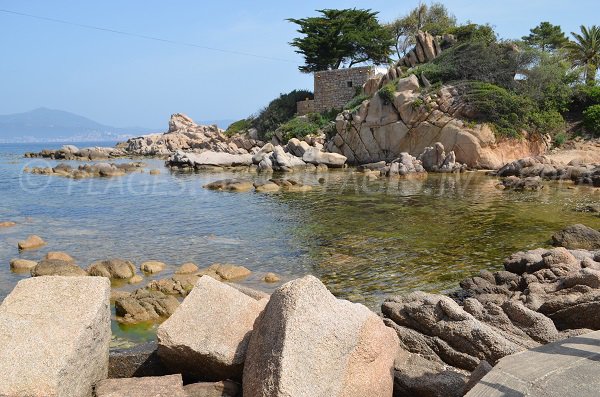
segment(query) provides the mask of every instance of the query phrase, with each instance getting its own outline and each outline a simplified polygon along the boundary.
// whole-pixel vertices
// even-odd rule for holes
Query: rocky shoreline
[[[242,266],[216,264],[202,270],[193,264],[183,264],[172,277],[154,280],[131,293],[113,291],[112,298],[119,321],[127,324],[152,321],[159,323],[157,345],[133,350],[114,350],[106,364],[107,372],[94,381],[97,396],[107,396],[129,387],[151,390],[165,388],[175,394],[194,396],[253,395],[301,395],[308,390],[322,390],[319,395],[462,396],[503,357],[600,328],[600,232],[582,225],[573,225],[551,236],[556,248],[517,252],[504,261],[504,270],[493,272],[485,270],[460,282],[460,288],[447,295],[416,292],[387,298],[381,307],[381,317],[363,306],[335,298],[318,279],[308,276],[282,284],[270,295],[233,284],[251,273]],[[85,271],[65,252],[49,252],[40,262],[17,260],[11,261],[12,269],[30,271],[32,278],[18,283],[55,282],[70,284],[61,291],[76,289],[84,279],[120,280],[134,284],[143,281],[133,263],[116,259],[93,262]],[[143,275],[161,272],[166,266],[163,262],[151,261],[138,266]],[[35,249],[47,244],[40,237],[31,236],[19,244],[19,249]],[[13,301],[12,292],[0,308],[0,320]],[[35,289],[15,288],[15,292],[35,295]],[[276,275],[265,275],[265,282],[278,279]],[[192,394],[197,389],[209,394]],[[124,379],[103,380],[108,376]],[[7,388],[2,380],[0,390]]]

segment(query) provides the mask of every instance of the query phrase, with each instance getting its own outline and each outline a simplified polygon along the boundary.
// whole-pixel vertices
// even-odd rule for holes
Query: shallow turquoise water
[[[360,174],[344,171],[332,171],[324,174],[306,173],[289,175],[315,187],[311,192],[266,194],[212,192],[201,187],[208,182],[229,177],[240,177],[254,180],[267,178],[256,174],[220,173],[181,173],[168,171],[159,160],[144,160],[149,167],[162,169],[159,177],[137,172],[120,178],[79,180],[24,174],[22,167],[56,163],[22,158],[22,153],[54,145],[0,145],[0,219],[17,221],[19,226],[0,230],[0,300],[24,275],[10,272],[8,261],[13,258],[39,259],[48,251],[67,251],[83,268],[99,258],[120,257],[138,263],[153,259],[168,263],[170,269],[156,277],[169,276],[179,264],[191,261],[202,267],[216,262],[241,264],[254,271],[244,284],[270,291],[281,284],[266,284],[260,281],[265,272],[274,272],[282,276],[282,281],[306,274],[315,274],[338,296],[364,303],[375,310],[386,295],[418,289],[440,291],[454,287],[459,280],[482,269],[499,269],[504,257],[515,251],[547,245],[551,233],[569,224],[581,222],[600,229],[600,218],[593,214],[572,211],[575,207],[598,202],[600,192],[590,188],[553,184],[541,192],[529,193],[505,192],[495,188],[496,180],[479,173],[456,175],[431,175],[425,180],[368,181]],[[49,243],[43,249],[18,253],[16,243],[30,234],[41,235]],[[145,338],[145,329],[124,333],[131,339]]]

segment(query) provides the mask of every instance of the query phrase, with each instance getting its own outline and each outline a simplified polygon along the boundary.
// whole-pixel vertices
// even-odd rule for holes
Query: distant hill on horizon
[[[0,115],[0,143],[25,143],[48,142],[87,142],[122,141],[137,136],[166,131],[168,120],[165,120],[165,127],[152,129],[141,127],[130,127],[122,128],[105,125],[85,117],[69,112],[41,107],[27,112],[4,115]],[[202,124],[216,124],[221,128],[226,128],[231,121],[227,120],[216,120],[218,121],[198,122]]]

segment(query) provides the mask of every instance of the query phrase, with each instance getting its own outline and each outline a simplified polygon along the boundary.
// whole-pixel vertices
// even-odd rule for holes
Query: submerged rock
[[[139,289],[129,295],[119,298],[115,301],[115,308],[118,321],[124,323],[135,323],[151,321],[157,321],[167,318],[172,315],[179,305],[179,301],[173,296],[167,295],[157,291],[153,291],[146,289]]]
[[[553,244],[556,246],[561,246],[570,249],[585,249],[589,250],[600,249],[600,232],[596,230],[581,224],[576,224],[567,227],[556,233],[552,236]]]
[[[520,178],[516,176],[510,176],[503,179],[501,183],[501,187],[508,190],[523,191],[536,191],[541,190],[544,186],[542,179],[538,176],[532,177]]]
[[[162,271],[166,268],[166,264],[162,262],[156,261],[149,261],[142,263],[140,266],[141,271],[152,274],[157,273]]]
[[[215,190],[235,192],[245,192],[251,190],[253,186],[252,182],[238,179],[226,179],[212,182],[203,186],[205,188],[211,190]]]
[[[45,259],[39,262],[38,262],[36,266],[31,269],[31,274],[33,277],[44,276],[77,276],[79,277],[88,275],[88,273],[84,270],[72,262],[70,262],[54,259],[51,260]]]
[[[92,276],[100,276],[115,279],[128,279],[132,277],[136,274],[136,269],[134,264],[130,261],[119,259],[109,259],[107,260],[98,261],[91,264],[88,269],[88,273]]]
[[[2,221],[4,222],[0,222],[0,228],[5,228],[12,227],[16,226],[16,223],[11,221]]]
[[[15,258],[10,261],[10,268],[15,271],[20,271],[29,270],[36,266],[37,262],[35,261],[23,259]]]
[[[36,235],[30,235],[24,240],[18,242],[18,246],[19,250],[25,250],[36,249],[46,245],[47,243],[40,237]]]

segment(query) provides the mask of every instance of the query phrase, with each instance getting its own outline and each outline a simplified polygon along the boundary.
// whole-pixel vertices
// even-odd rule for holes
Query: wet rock
[[[198,271],[199,269],[197,265],[193,263],[189,262],[190,263],[185,263],[179,267],[176,271],[176,274],[192,274]]]
[[[211,380],[241,379],[247,346],[254,323],[264,306],[265,301],[257,301],[231,287],[205,275],[197,283],[195,287],[172,316],[160,326],[157,333],[159,346],[158,350],[161,358],[170,369],[193,376]]]
[[[203,187],[210,190],[215,190],[235,192],[245,192],[251,190],[253,186],[252,182],[238,179],[227,179],[217,181],[204,185]]]
[[[161,171],[157,169],[153,169],[149,171],[149,174],[152,175],[160,175],[161,173]]]
[[[312,187],[308,185],[305,185],[298,181],[293,179],[281,178],[276,178],[274,179],[270,179],[270,182],[274,183],[280,187],[280,189],[292,192],[304,192],[312,190]]]
[[[146,397],[150,396],[155,397],[188,397],[183,387],[182,377],[179,375],[169,375],[157,377],[142,377],[134,378],[106,379],[98,382],[95,393],[96,397]]]
[[[570,249],[584,249],[591,250],[600,249],[600,232],[596,230],[581,224],[576,224],[567,227],[556,233],[552,237],[553,244],[556,246],[561,246]]]
[[[135,266],[132,262],[120,259],[110,259],[106,260],[98,261],[90,265],[87,272],[92,276],[99,276],[116,279],[128,279],[132,277],[136,274],[136,270]]]
[[[142,282],[143,281],[143,277],[139,275],[136,274],[128,280],[128,283],[131,284],[137,284]]]
[[[46,245],[46,242],[40,237],[36,235],[30,235],[24,240],[18,242],[18,246],[19,250],[25,250],[36,249]]]
[[[173,296],[164,294],[158,291],[153,291],[145,289],[138,289],[129,296],[120,298],[115,301],[115,308],[118,321],[124,323],[137,323],[151,321],[157,321],[170,317],[179,305],[179,301]]]
[[[277,192],[280,190],[280,186],[272,182],[265,182],[263,183],[254,183],[256,193],[257,192],[262,193]]]
[[[44,276],[77,276],[79,277],[88,275],[88,273],[84,270],[72,262],[68,262],[54,259],[52,260],[47,260],[45,259],[39,262],[38,262],[36,266],[31,269],[31,274],[33,277]]]
[[[111,336],[109,299],[110,287],[108,280],[88,277],[42,277],[21,280],[0,306],[0,396],[91,396],[93,385],[107,376],[109,347]]]
[[[510,176],[503,179],[501,183],[502,188],[509,190],[522,191],[536,191],[541,190],[544,186],[542,180],[539,176],[531,177],[521,178],[514,176]]]
[[[275,283],[280,281],[280,277],[274,273],[268,273],[263,277],[263,281],[267,282],[268,283]]]
[[[59,260],[67,262],[75,262],[75,261],[69,254],[62,252],[49,252],[45,255],[44,259],[49,260]]]
[[[251,271],[243,266],[241,266],[230,264],[223,264],[215,263],[205,269],[199,271],[198,274],[203,275],[207,275],[219,280],[226,281],[245,278],[251,274]]]
[[[271,297],[263,314],[255,327],[250,340],[243,376],[243,394],[251,396],[311,395],[336,396],[392,396],[393,382],[392,369],[398,346],[393,331],[384,326],[380,318],[364,306],[336,299],[319,280],[311,275],[282,285]]]
[[[33,268],[37,265],[36,261],[15,258],[10,261],[10,268],[14,271],[22,271],[29,270]]]
[[[157,273],[162,271],[166,268],[166,264],[162,262],[156,261],[149,261],[142,263],[140,266],[141,271],[152,274]]]

